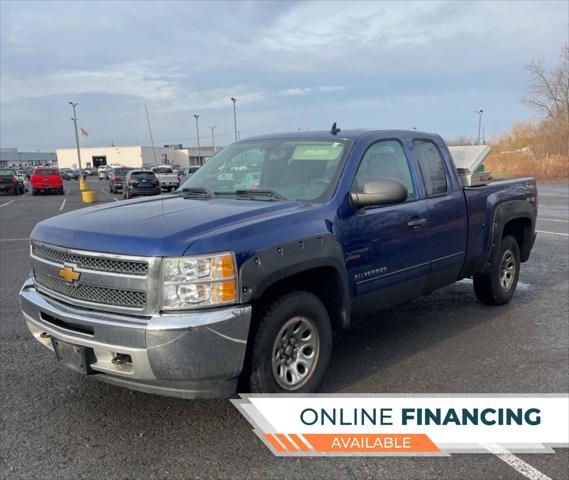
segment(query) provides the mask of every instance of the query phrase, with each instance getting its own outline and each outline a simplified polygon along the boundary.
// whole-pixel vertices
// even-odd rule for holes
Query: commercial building
[[[85,147],[81,148],[81,159],[83,167],[97,167],[101,165],[120,164],[128,167],[139,168],[143,166],[147,166],[163,164],[179,165],[183,167],[189,166],[189,158],[188,149],[179,148],[179,146],[151,147],[144,146],[107,146],[103,147]],[[75,148],[68,148],[64,149],[57,149],[57,155],[58,163],[60,168],[78,168],[77,152]]]
[[[203,165],[209,158],[222,149],[222,147],[217,146],[215,147],[200,147],[199,152],[197,148],[192,147],[185,149],[188,151],[189,159],[189,165],[195,166],[196,165]]]
[[[29,167],[49,165],[57,165],[57,158],[56,153],[50,152],[19,152],[17,148],[0,148],[0,167],[14,167],[18,168],[23,167]]]

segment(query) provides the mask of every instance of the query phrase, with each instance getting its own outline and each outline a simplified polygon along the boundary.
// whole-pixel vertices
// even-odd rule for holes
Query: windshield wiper
[[[261,198],[273,200],[285,200],[287,199],[275,191],[271,189],[239,189],[232,192],[226,191],[219,192],[217,191],[214,192],[215,195],[234,195],[240,197],[252,199],[261,197]]]
[[[214,196],[214,192],[210,189],[205,187],[187,187],[176,191],[176,193],[180,193],[184,194],[188,196],[204,198],[211,198]]]

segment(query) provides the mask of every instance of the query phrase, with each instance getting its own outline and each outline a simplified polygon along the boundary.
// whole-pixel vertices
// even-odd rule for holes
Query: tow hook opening
[[[131,355],[119,353],[116,353],[114,357],[112,358],[111,362],[115,365],[119,365],[132,364],[132,360]]]

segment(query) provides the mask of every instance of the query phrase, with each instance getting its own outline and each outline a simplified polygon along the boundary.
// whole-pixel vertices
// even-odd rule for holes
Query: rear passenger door
[[[416,138],[412,140],[413,153],[419,167],[423,181],[427,202],[430,232],[429,246],[430,270],[428,281],[428,290],[433,290],[439,287],[452,283],[457,280],[463,265],[466,247],[467,225],[466,227],[467,215],[465,201],[462,186],[456,180],[456,176],[452,176],[448,170],[450,158],[445,159],[442,154],[449,155],[446,149],[431,139]]]

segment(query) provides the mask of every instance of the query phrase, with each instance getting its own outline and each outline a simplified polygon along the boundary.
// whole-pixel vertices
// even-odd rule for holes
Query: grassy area
[[[539,180],[561,181],[565,181],[569,180],[569,157],[561,155],[546,155],[538,157],[522,152],[513,152],[511,153],[492,153],[484,162],[485,170],[493,172],[494,177],[517,177],[532,176]]]

